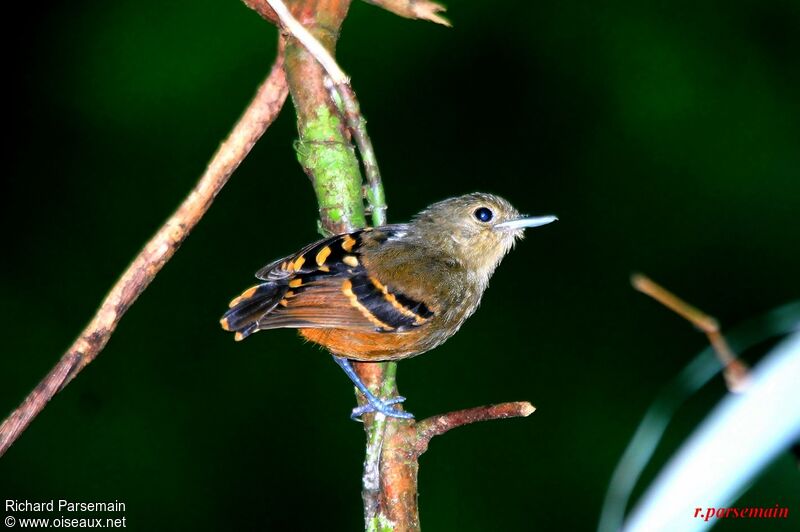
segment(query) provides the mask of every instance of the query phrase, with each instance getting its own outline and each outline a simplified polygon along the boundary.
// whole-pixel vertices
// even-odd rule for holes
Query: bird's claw
[[[365,413],[378,412],[388,417],[392,417],[404,419],[412,419],[415,417],[411,413],[392,408],[390,406],[401,403],[407,399],[402,396],[398,396],[384,400],[376,399],[376,400],[357,407],[352,410],[351,419],[356,420]]]

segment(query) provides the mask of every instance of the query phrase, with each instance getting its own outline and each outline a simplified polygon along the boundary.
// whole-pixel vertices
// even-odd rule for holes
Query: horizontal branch
[[[483,421],[520,417],[527,417],[535,411],[535,407],[529,402],[523,401],[521,402],[511,402],[478,407],[456,411],[434,416],[421,421],[416,424],[416,437],[415,448],[417,455],[423,454],[426,450],[431,439],[436,436],[441,435],[455,428],[465,425]]]

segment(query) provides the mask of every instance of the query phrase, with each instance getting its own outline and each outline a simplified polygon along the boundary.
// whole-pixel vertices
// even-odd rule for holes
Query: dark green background
[[[400,18],[356,1],[343,29],[337,58],[354,80],[383,171],[392,221],[403,221],[428,204],[451,195],[480,190],[500,193],[525,212],[559,214],[560,223],[535,231],[503,262],[477,313],[451,341],[431,354],[399,365],[399,386],[417,417],[493,402],[528,399],[539,408],[532,418],[472,426],[436,439],[421,460],[420,507],[425,530],[592,530],[611,470],[651,399],[706,342],[693,328],[629,288],[629,273],[642,270],[731,325],[798,297],[800,262],[800,6],[796,1],[599,3],[449,1],[454,30]],[[256,268],[315,239],[315,196],[293,156],[294,118],[289,104],[184,245],[124,319],[102,355],[47,408],[0,462],[0,499],[122,500],[129,529],[293,529],[356,530],[361,527],[360,474],[364,433],[347,416],[355,401],[347,379],[325,354],[288,331],[264,332],[238,345],[216,325],[229,299],[251,283]],[[128,262],[185,195],[266,74],[274,56],[276,30],[236,0],[73,2],[19,4],[4,33],[6,143],[2,211],[0,410],[13,409],[73,340]],[[797,526],[800,479],[788,454],[772,465],[741,501],[750,505],[791,506],[792,522],[722,523],[721,530]],[[716,381],[680,411],[656,457],[664,461],[724,391]]]

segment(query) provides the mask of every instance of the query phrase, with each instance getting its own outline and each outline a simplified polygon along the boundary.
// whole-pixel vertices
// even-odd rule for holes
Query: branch
[[[705,333],[719,360],[723,367],[723,376],[730,392],[741,392],[748,384],[749,367],[739,360],[720,331],[719,324],[717,320],[681,299],[677,296],[649,278],[641,274],[634,274],[631,278],[631,282],[635,289],[651,297],[688,321]]]
[[[291,36],[287,39],[286,56],[286,70],[291,94],[297,114],[299,138],[295,144],[298,160],[311,181],[318,201],[321,232],[337,234],[343,233],[366,225],[362,195],[362,181],[358,160],[349,139],[349,135],[337,108],[331,100],[325,84],[326,72],[314,55],[297,39]],[[349,7],[349,0],[303,0],[292,3],[292,11],[298,14],[312,36],[325,49],[334,49],[340,27]],[[313,51],[319,52],[320,46],[313,46]],[[285,18],[287,13],[284,6],[282,12]],[[278,2],[269,1],[274,5]]]
[[[535,407],[530,402],[525,401],[521,402],[511,402],[466,409],[430,417],[416,424],[416,434],[415,449],[418,455],[424,454],[431,439],[436,436],[441,435],[457,427],[478,422],[516,417],[527,417],[535,411]]]
[[[304,27],[292,15],[282,0],[266,0],[279,19],[282,26],[293,38],[297,39],[322,67],[329,78],[331,87],[341,102],[341,110],[361,155],[368,187],[366,195],[370,205],[373,225],[377,227],[386,223],[386,208],[384,191],[376,157],[371,141],[366,131],[366,121],[360,111],[360,107],[348,77],[325,47]]]
[[[293,16],[282,0],[265,0],[276,14],[284,30],[303,45],[305,48],[324,69],[328,75],[336,85],[349,83],[349,79],[330,53],[320,41],[315,37],[301,24]],[[345,7],[342,14],[342,19],[347,12],[347,7]]]
[[[529,402],[514,402],[468,409],[435,416],[419,422],[392,420],[388,422],[381,452],[380,471],[380,490],[378,494],[378,511],[367,522],[368,531],[383,531],[387,530],[408,531],[419,531],[420,527],[418,507],[418,484],[419,458],[426,450],[431,439],[454,428],[475,422],[514,417],[528,417],[535,409]]]
[[[373,147],[366,130],[366,125],[348,77],[328,51],[315,36],[297,21],[281,1],[266,0],[279,17],[283,28],[303,45],[296,50],[287,49],[287,55],[291,54],[288,67],[294,101],[298,110],[298,126],[301,138],[297,145],[299,159],[314,185],[320,207],[321,226],[331,233],[365,225],[362,199],[356,187],[361,187],[361,178],[355,158],[349,148],[350,144],[329,112],[331,102],[341,102],[338,115],[343,115],[361,153],[368,185],[366,196],[370,206],[374,226],[386,224],[386,203],[380,174]],[[364,425],[367,441],[362,480],[362,496],[365,520],[368,524],[379,513],[380,477],[380,460],[386,421],[382,413],[366,417]],[[397,365],[393,362],[380,363],[354,363],[355,369],[364,383],[380,397],[395,395]],[[335,30],[340,26],[347,9],[340,7],[329,13],[317,9],[315,16],[329,18],[327,26],[314,19],[309,21],[317,35],[328,38],[328,45],[333,48],[336,38]],[[319,90],[320,82],[331,91],[330,98],[325,98]],[[320,69],[324,70],[328,77],[327,83]],[[343,220],[334,218],[339,212]]]
[[[366,130],[366,121],[362,114],[355,94],[349,82],[333,84],[333,89],[340,103],[340,113],[345,117],[349,129],[353,136],[361,156],[367,187],[365,187],[365,195],[369,205],[373,227],[386,224],[386,207],[385,196],[382,181],[374,149]]]
[[[347,11],[347,2],[331,5],[310,0],[292,5],[294,11],[314,15],[305,17],[305,26],[300,24],[281,1],[266,0],[279,17],[282,28],[292,37],[287,47],[287,74],[298,117],[299,141],[295,144],[299,161],[312,182],[320,208],[320,222],[322,229],[330,233],[340,233],[365,225],[362,182],[359,166],[346,132],[355,136],[364,161],[369,187],[366,195],[371,207],[373,224],[385,224],[385,199],[376,160],[355,95],[345,74],[328,51],[334,48],[340,26]],[[386,422],[382,414],[364,416],[364,426],[367,436],[367,446],[362,479],[362,495],[366,523],[378,515],[381,489],[380,461]],[[355,363],[355,369],[366,385],[382,398],[395,392],[396,363]],[[340,117],[344,119],[349,131],[343,129]]]
[[[291,37],[287,46],[287,76],[298,116],[299,140],[296,144],[299,161],[312,181],[319,202],[321,227],[329,232],[342,232],[364,225],[363,198],[354,187],[362,181],[350,142],[333,112],[343,117],[362,157],[368,186],[365,194],[372,210],[373,224],[385,224],[385,200],[376,158],[358,103],[347,76],[331,55],[349,2],[330,0],[303,0],[292,4],[292,11],[306,14],[301,25],[281,0],[265,0],[279,19],[281,27]],[[458,426],[486,420],[528,416],[535,410],[530,403],[520,402],[474,408],[436,416],[421,422],[385,418],[384,414],[376,413],[363,416],[368,441],[361,484],[366,530],[418,530],[417,486],[418,458],[426,449],[431,438]],[[354,368],[368,387],[380,397],[396,396],[396,363],[357,363]],[[321,85],[329,89],[330,95],[322,94]]]
[[[56,365],[15,411],[0,425],[0,457],[7,450],[56,393],[62,389],[101,352],[125,313],[174,254],[191,231],[210,207],[216,196],[256,142],[277,116],[287,96],[288,91],[283,66],[282,43],[279,47],[278,57],[269,75],[259,88],[254,98],[228,137],[215,154],[203,175],[175,212],[142,249],[108,294],[92,320]]]

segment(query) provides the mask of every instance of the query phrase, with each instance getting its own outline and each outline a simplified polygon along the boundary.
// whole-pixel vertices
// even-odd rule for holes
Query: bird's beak
[[[495,229],[506,230],[515,230],[527,228],[532,228],[542,226],[558,220],[557,216],[551,215],[546,216],[536,217],[525,217],[500,223],[494,226]]]

